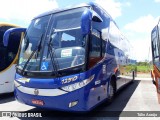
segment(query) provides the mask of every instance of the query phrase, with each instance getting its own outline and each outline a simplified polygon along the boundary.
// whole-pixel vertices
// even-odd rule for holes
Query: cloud
[[[160,2],[160,0],[153,0],[156,2]]]
[[[147,37],[143,38],[131,39],[129,40],[133,42],[132,43],[134,50],[135,55],[134,55],[137,61],[151,60],[151,51],[149,51],[151,47],[150,48],[151,44],[150,46],[151,42],[150,37]]]
[[[129,30],[135,32],[145,33],[149,33],[153,27],[157,24],[158,20],[158,18],[155,19],[152,15],[146,15],[148,16],[143,16],[134,21],[133,22],[126,25],[125,26],[124,28],[127,30]]]
[[[149,49],[151,49],[151,37],[151,32],[154,27],[157,23],[158,21],[158,17],[156,18],[152,17],[154,16],[148,15],[147,16],[143,16],[130,23],[126,24],[123,30],[123,33],[125,33],[126,37],[130,40],[134,48],[135,53],[136,55],[136,59],[139,61],[147,60],[151,60],[152,55],[151,54],[151,50],[150,51],[149,53]]]
[[[0,0],[1,4],[0,5],[0,19],[1,19],[5,20],[9,22],[13,22],[13,20],[16,21],[14,20],[22,21],[27,24],[28,23],[29,23],[31,19],[39,14],[48,10],[55,9],[53,8],[58,8],[58,4],[57,4],[56,0]]]
[[[121,10],[122,4],[120,2],[116,2],[113,0],[106,0],[108,1],[104,0],[95,0],[96,4],[97,3],[105,9],[114,19],[120,16],[121,16],[122,12],[121,14]]]
[[[125,5],[127,6],[131,6],[131,3],[130,2],[126,2]]]

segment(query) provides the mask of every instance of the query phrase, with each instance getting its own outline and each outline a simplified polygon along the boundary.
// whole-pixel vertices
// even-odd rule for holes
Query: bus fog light
[[[69,103],[69,107],[72,107],[78,104],[78,101],[74,101]]]

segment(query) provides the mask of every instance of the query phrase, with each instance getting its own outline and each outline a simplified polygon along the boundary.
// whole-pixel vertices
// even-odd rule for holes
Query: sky
[[[150,48],[151,39],[150,41],[151,35],[151,31],[156,24],[157,24],[160,17],[159,11],[160,5],[160,0],[0,0],[0,22],[6,22],[19,25],[19,26],[26,27],[28,26],[33,17],[37,16],[39,14],[52,9],[61,8],[77,5],[83,3],[87,3],[91,1],[99,4],[111,15],[126,38],[129,40],[133,47],[135,59],[139,61],[151,60],[152,56],[151,55],[151,46]]]

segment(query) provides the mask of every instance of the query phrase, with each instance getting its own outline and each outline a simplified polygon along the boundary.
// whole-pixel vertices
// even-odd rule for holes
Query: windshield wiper
[[[34,50],[32,52],[30,56],[24,66],[22,70],[23,75],[24,74],[24,70],[25,70],[28,64],[32,57],[33,57],[34,53],[38,51],[39,52],[41,48],[42,38],[43,40],[43,35],[42,33],[41,38]]]
[[[54,66],[52,66],[54,70],[56,78],[57,77],[59,76],[58,71],[59,65],[58,61],[54,59],[55,55],[55,49],[52,49],[53,46],[51,42],[52,40],[48,43],[49,56],[50,54],[52,65]]]

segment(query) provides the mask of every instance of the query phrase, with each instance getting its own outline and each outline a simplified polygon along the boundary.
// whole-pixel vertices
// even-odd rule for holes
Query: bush
[[[150,72],[150,67],[148,66],[137,66],[137,72],[148,73]]]

